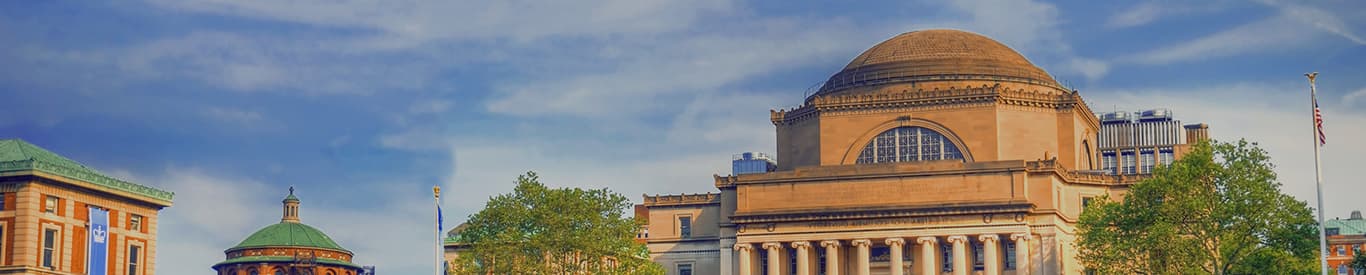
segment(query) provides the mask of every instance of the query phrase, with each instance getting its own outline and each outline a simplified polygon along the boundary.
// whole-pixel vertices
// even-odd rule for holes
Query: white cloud
[[[1106,26],[1112,28],[1123,28],[1140,26],[1151,22],[1162,16],[1164,10],[1155,2],[1144,2],[1127,9],[1120,13],[1113,16],[1107,21]]]
[[[1349,107],[1366,106],[1366,88],[1363,88],[1356,91],[1350,93],[1343,96],[1341,100],[1344,105]]]
[[[849,26],[838,22],[795,23],[784,21],[768,21],[758,29],[717,34],[673,36],[666,39],[651,38],[649,42],[630,49],[617,49],[607,53],[620,59],[607,72],[585,72],[547,79],[520,81],[501,87],[495,97],[485,105],[489,112],[519,116],[543,116],[566,115],[593,117],[626,116],[647,112],[656,112],[659,108],[673,106],[671,96],[682,96],[685,100],[695,94],[710,93],[719,88],[753,77],[830,60],[830,54],[864,46],[852,41],[861,41],[861,34],[848,32]]]
[[[204,114],[210,118],[229,123],[238,124],[248,124],[260,122],[264,116],[260,113],[255,111],[218,107],[210,107],[203,110]]]
[[[1174,111],[1177,118],[1186,123],[1207,123],[1214,138],[1227,141],[1243,138],[1256,142],[1270,154],[1284,191],[1315,206],[1314,163],[1312,154],[1313,132],[1308,90],[1297,81],[1271,83],[1254,82],[1194,87],[1178,87],[1126,90],[1104,93],[1083,94],[1089,102],[1101,106],[1116,104],[1129,109],[1166,107]],[[1355,195],[1366,191],[1366,187],[1358,183],[1355,173],[1358,156],[1366,153],[1366,144],[1354,141],[1366,140],[1366,122],[1366,114],[1347,111],[1339,105],[1322,105],[1328,142],[1322,151],[1326,216],[1345,216],[1349,211],[1363,209]],[[1298,93],[1285,91],[1303,91]]]
[[[1278,8],[1278,12],[1274,15],[1189,41],[1167,46],[1121,58],[1125,62],[1143,64],[1168,64],[1182,62],[1188,62],[1258,53],[1278,52],[1305,47],[1319,41],[1327,35],[1337,36],[1358,45],[1366,45],[1366,41],[1354,34],[1336,14],[1322,9],[1298,5],[1269,2]]]

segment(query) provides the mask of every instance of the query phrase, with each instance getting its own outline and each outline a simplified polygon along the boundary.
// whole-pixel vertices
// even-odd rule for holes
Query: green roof
[[[124,191],[162,201],[168,206],[173,199],[174,193],[110,177],[84,165],[22,140],[18,139],[2,139],[0,143],[0,173],[9,172],[28,172],[39,171],[72,179],[86,182],[116,190]]]
[[[1338,228],[1338,235],[1362,235],[1366,234],[1366,220],[1362,219],[1334,219],[1332,220],[1326,220],[1324,224],[1326,228]]]
[[[294,262],[295,258],[288,256],[247,256],[230,259],[216,264],[213,266],[227,265],[225,264],[248,263],[275,262]],[[348,262],[325,258],[316,258],[316,262],[318,263],[344,266],[354,268],[361,268],[361,266]]]
[[[233,250],[242,248],[284,246],[307,247],[329,249],[351,252],[342,247],[321,231],[305,224],[294,222],[283,222],[265,227],[255,232],[240,243],[228,250]]]

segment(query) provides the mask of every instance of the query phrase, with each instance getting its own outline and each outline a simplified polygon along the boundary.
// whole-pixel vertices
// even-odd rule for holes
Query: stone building
[[[644,196],[648,226],[647,244],[653,259],[674,274],[1080,274],[1084,270],[1074,257],[1075,223],[1085,204],[1102,195],[1122,196],[1129,186],[1147,175],[1106,173],[1099,158],[1101,123],[1076,90],[1067,89],[1015,51],[991,38],[958,30],[925,30],[901,34],[868,49],[833,76],[796,108],[772,111],[770,119],[776,130],[777,168],[772,172],[713,177],[714,194]]]
[[[338,244],[322,231],[302,223],[299,214],[300,200],[293,194],[294,190],[291,186],[289,195],[283,200],[282,217],[280,223],[267,226],[253,233],[237,245],[225,251],[226,260],[211,266],[220,275],[353,275],[362,274],[362,267],[352,262],[353,253]]]
[[[92,270],[103,269],[109,274],[143,275],[155,273],[158,215],[160,210],[172,205],[173,193],[107,176],[89,167],[19,139],[0,140],[0,274],[87,274]],[[91,247],[105,246],[105,251],[91,251]],[[95,220],[91,216],[108,217]]]

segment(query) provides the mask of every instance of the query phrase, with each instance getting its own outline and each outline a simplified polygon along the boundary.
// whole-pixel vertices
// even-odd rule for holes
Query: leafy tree
[[[1316,223],[1307,204],[1281,192],[1272,164],[1265,151],[1244,140],[1235,143],[1202,142],[1193,146],[1192,151],[1173,163],[1155,169],[1151,177],[1133,185],[1121,201],[1102,200],[1084,211],[1078,223],[1078,257],[1088,269],[1107,274],[1318,274]]]
[[[1352,260],[1348,265],[1359,273],[1363,270],[1366,270],[1366,255],[1363,254],[1364,250],[1358,249],[1354,251],[1354,256]]]
[[[639,228],[639,223],[625,214],[632,204],[626,197],[606,189],[588,190],[576,188],[547,188],[532,171],[518,177],[514,192],[493,197],[487,203],[485,209],[471,216],[466,227],[457,237],[457,241],[469,245],[469,250],[461,252],[454,264],[455,273],[464,274],[663,274],[662,268],[649,260],[647,248],[633,240]]]

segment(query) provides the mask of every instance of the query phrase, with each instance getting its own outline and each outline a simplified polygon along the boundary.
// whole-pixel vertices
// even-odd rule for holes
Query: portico
[[[779,241],[765,241],[761,245],[769,250],[764,260],[768,265],[754,265],[752,261],[741,261],[740,269],[742,275],[815,274],[842,274],[864,275],[877,274],[906,275],[953,274],[957,275],[972,274],[978,269],[985,275],[1016,274],[1030,274],[1029,257],[1021,257],[1017,255],[1029,255],[1031,236],[1027,233],[990,233],[976,235],[908,236],[889,236],[874,238]],[[888,264],[874,264],[869,253],[876,240],[885,243],[890,256]],[[735,247],[741,259],[750,259],[758,256],[752,248],[755,243],[738,243]],[[940,241],[950,243],[952,267],[947,269],[943,268],[944,259],[939,245]],[[998,242],[1002,237],[1013,243],[1014,262],[1005,262],[1005,246]],[[973,267],[973,259],[967,255],[976,254],[985,255],[980,269]],[[917,240],[918,251],[905,245],[905,240],[909,237]],[[795,262],[795,270],[787,273],[784,263]],[[783,247],[792,247],[796,253],[781,253]],[[851,252],[855,257],[841,257],[840,251]],[[820,243],[824,253],[809,244]],[[911,262],[911,250],[920,256]],[[819,254],[821,260],[818,265],[812,258]],[[980,240],[973,244],[972,239]]]

